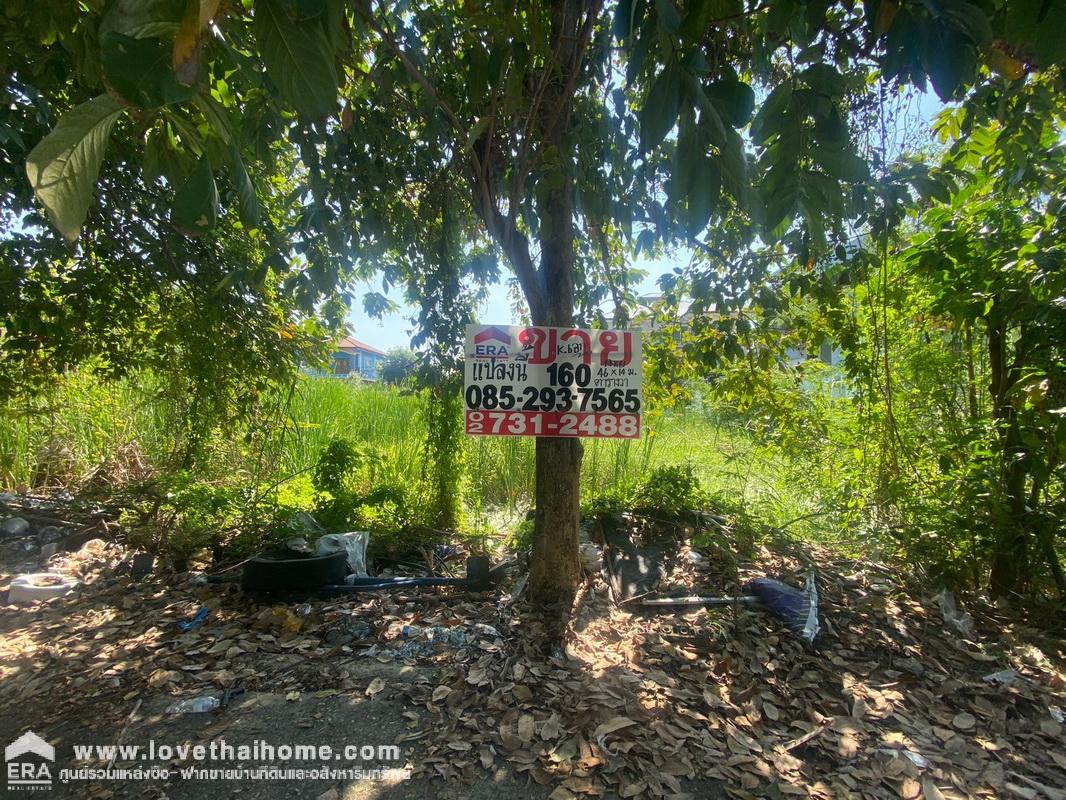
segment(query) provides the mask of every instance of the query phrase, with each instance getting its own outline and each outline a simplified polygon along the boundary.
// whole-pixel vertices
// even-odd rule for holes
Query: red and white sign
[[[640,438],[643,403],[641,335],[639,331],[570,329],[566,328],[468,325],[466,330],[464,395],[466,412],[466,433],[473,435],[539,436],[605,438]]]

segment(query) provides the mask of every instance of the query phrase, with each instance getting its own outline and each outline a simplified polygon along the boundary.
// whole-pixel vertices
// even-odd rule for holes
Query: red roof
[[[338,349],[342,351],[357,350],[361,350],[380,355],[387,355],[384,351],[364,343],[348,336],[344,336],[339,341],[337,345]]]

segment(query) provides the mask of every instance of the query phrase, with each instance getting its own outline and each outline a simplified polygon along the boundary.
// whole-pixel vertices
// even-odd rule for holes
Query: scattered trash
[[[354,640],[363,640],[371,638],[374,633],[373,627],[367,622],[359,620],[353,620],[348,629]]]
[[[296,613],[298,617],[302,618],[306,618],[310,616],[313,611],[313,607],[311,603],[304,603],[298,607]]]
[[[982,680],[993,685],[1001,685],[1008,686],[1013,684],[1019,680],[1020,676],[1012,669],[1008,669],[999,672],[991,673],[982,677]]]
[[[287,607],[283,606],[277,606],[261,610],[256,620],[255,627],[262,629],[279,629],[286,632],[295,633],[299,632],[303,626],[304,620]]]
[[[200,626],[206,620],[210,613],[209,607],[203,605],[190,620],[178,621],[178,625],[182,632],[187,632]]]
[[[616,602],[645,595],[653,591],[668,574],[666,562],[669,558],[662,547],[648,544],[639,545],[635,542],[632,534],[625,526],[620,517],[604,520],[605,560],[609,575],[609,580]]]
[[[443,647],[451,647],[458,648],[470,644],[470,637],[463,629],[440,626],[423,627],[411,625],[404,625],[401,632],[403,638],[408,639],[396,652],[400,657],[409,659],[414,657],[431,655],[437,652]]]
[[[343,550],[322,554],[311,555],[286,549],[262,553],[244,562],[241,580],[242,589],[246,592],[268,595],[306,593],[342,583],[348,572],[347,554]]]
[[[28,555],[37,550],[37,546],[33,541],[27,540],[23,540],[16,546],[22,555]]]
[[[813,572],[807,576],[806,589],[802,591],[774,579],[762,578],[755,579],[747,583],[744,588],[757,596],[761,602],[791,630],[799,634],[809,642],[813,641],[821,629],[817,618],[818,608],[817,589]]]
[[[213,711],[217,709],[222,705],[220,699],[210,695],[205,695],[193,698],[189,698],[172,703],[166,710],[165,714],[169,716],[175,716],[193,713],[203,713]]]
[[[400,576],[390,577],[349,575],[344,580],[343,585],[324,586],[320,594],[324,596],[335,596],[350,593],[372,591],[378,591],[427,586],[460,586],[476,591],[488,589],[490,585],[490,564],[487,556],[472,556],[467,559],[467,576],[463,578],[430,576],[426,577]]]
[[[707,565],[707,558],[701,553],[695,550],[689,549],[684,554],[684,559],[697,567]]]
[[[17,576],[11,582],[8,597],[9,602],[15,604],[31,603],[57,597],[61,597],[73,591],[78,585],[78,581],[72,577],[51,573],[34,573]]]
[[[137,553],[133,555],[130,569],[131,575],[135,580],[139,580],[151,573],[154,567],[154,556],[147,553]]]
[[[579,553],[582,564],[586,572],[592,574],[598,574],[603,568],[603,551],[599,546],[591,542],[584,542],[579,545]]]
[[[906,750],[886,748],[879,748],[876,752],[892,756],[893,758],[904,757],[911,761],[917,767],[921,769],[928,769],[933,765],[921,754],[911,750]]]
[[[1049,712],[1052,718],[1059,724],[1066,724],[1066,715],[1060,707],[1056,705],[1049,705]]]
[[[974,620],[968,612],[960,611],[954,595],[950,590],[944,589],[936,597],[945,622],[953,627],[966,638],[971,639],[975,636]]]
[[[327,534],[319,538],[315,551],[319,556],[341,551],[346,552],[348,565],[352,573],[361,577],[367,576],[366,563],[366,551],[370,536],[370,532],[360,531],[337,534]]]
[[[305,511],[301,511],[294,515],[288,522],[288,528],[294,532],[311,534],[315,536],[319,536],[326,533],[326,531],[311,514]]]
[[[42,546],[58,542],[64,538],[65,534],[63,529],[54,525],[47,525],[40,528],[37,534],[37,540]]]
[[[19,536],[29,531],[30,527],[29,523],[24,519],[20,517],[12,517],[0,523],[0,532],[10,536]]]
[[[309,553],[313,552],[306,538],[301,536],[302,537],[293,537],[285,542],[285,547],[295,552],[311,554]]]

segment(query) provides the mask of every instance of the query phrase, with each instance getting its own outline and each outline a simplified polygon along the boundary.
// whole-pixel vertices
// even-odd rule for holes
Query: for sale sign
[[[571,328],[468,325],[466,331],[465,360],[465,383],[466,433],[473,435],[535,436],[613,438],[640,438],[643,402],[641,335],[639,331],[569,329]]]

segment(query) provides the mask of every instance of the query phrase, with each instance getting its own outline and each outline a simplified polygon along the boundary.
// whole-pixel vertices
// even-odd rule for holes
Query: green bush
[[[687,465],[660,466],[653,469],[646,479],[640,483],[634,495],[634,505],[639,508],[647,508],[669,513],[682,513],[702,510],[706,497],[691,465]]]
[[[666,515],[687,515],[702,510],[706,502],[706,495],[691,464],[678,465],[663,465],[653,468],[647,476],[640,481],[623,480],[590,497],[583,506],[583,513],[587,516],[602,516],[627,510],[652,511]]]

